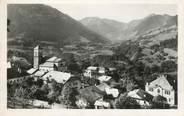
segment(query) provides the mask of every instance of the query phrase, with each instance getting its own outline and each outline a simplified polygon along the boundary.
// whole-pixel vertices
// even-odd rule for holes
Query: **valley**
[[[24,99],[35,99],[44,100],[49,103],[56,103],[64,105],[63,107],[79,108],[84,106],[77,106],[80,99],[94,91],[99,91],[95,88],[101,86],[111,86],[107,89],[111,88],[117,93],[118,90],[118,96],[113,96],[104,95],[104,88],[101,94],[106,97],[103,99],[111,105],[107,108],[118,109],[129,109],[128,105],[125,107],[118,103],[123,100],[134,103],[132,108],[168,108],[177,107],[177,87],[178,43],[178,35],[177,16],[172,16],[165,14],[161,15],[157,14],[151,14],[141,19],[133,20],[127,23],[117,21],[110,19],[95,17],[87,17],[80,20],[76,20],[69,16],[50,6],[38,4],[34,5],[28,4],[30,5],[8,5],[8,20],[10,20],[10,24],[8,26],[7,47],[7,62],[10,63],[10,68],[8,68],[8,82],[15,78],[29,78],[15,85],[7,84],[11,87],[10,91],[14,91],[14,86],[19,87],[17,91],[22,87],[25,89],[27,87],[38,88],[34,91],[34,95]],[[173,87],[174,93],[172,100],[172,104],[170,107],[170,98],[168,98],[161,104],[155,106],[154,101],[145,100],[151,104],[147,106],[141,105],[135,100],[129,99],[128,94],[134,91],[141,92],[141,94],[148,94],[152,90],[147,90],[147,86],[159,78],[168,80],[172,82],[171,86]],[[46,80],[47,85],[43,83],[41,78],[49,73],[53,74],[51,75],[62,73],[59,78],[64,77],[65,73],[70,73],[72,78],[69,82],[65,80],[62,84],[55,81],[57,80]],[[41,66],[49,63],[48,59],[52,58],[57,59],[59,63],[56,66],[55,61],[51,72],[46,65],[46,67]],[[32,69],[38,71],[47,70],[42,76],[35,76],[37,73],[28,74],[28,70]],[[96,79],[101,76],[113,78],[106,82]],[[84,108],[94,108],[94,103],[89,100],[89,105]],[[73,82],[81,83],[76,88]],[[34,67],[36,61],[38,61],[37,65],[38,69]],[[83,97],[79,96],[83,93],[85,94]],[[40,52],[35,51],[38,47]],[[103,74],[98,74],[102,70]],[[43,95],[39,94],[43,91]],[[89,95],[86,99],[90,98]],[[152,97],[157,97],[153,95]]]

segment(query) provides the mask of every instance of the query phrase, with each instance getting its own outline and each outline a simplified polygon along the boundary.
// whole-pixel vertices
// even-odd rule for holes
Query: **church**
[[[40,63],[40,58],[39,60],[40,56],[40,53],[39,46],[36,46],[34,49],[34,56],[33,67],[34,69],[38,69],[46,72],[51,71],[57,70],[61,62],[61,58],[58,58],[55,56],[52,57],[47,60],[45,60],[47,61],[41,64]]]
[[[169,82],[165,75],[161,75],[161,76],[149,83],[146,83],[145,87],[145,91],[154,96],[159,96],[159,95],[167,99],[167,103],[171,106],[175,105],[176,104],[175,101],[176,97],[175,94],[175,90],[172,84],[170,83],[172,82]]]

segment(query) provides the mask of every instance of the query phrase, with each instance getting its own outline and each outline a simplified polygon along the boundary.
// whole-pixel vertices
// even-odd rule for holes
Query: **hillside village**
[[[69,16],[50,6],[38,4],[16,5],[8,5],[8,14],[7,57],[7,107],[13,109],[176,109],[178,106],[178,90],[177,86],[178,80],[177,68],[178,60],[178,31],[177,16],[172,16],[165,14],[161,15],[157,14],[152,14],[141,19],[135,20],[125,23],[109,19],[103,19],[96,17],[88,17],[81,20],[76,20]]]
[[[176,93],[176,86],[174,82],[168,80],[166,75],[160,75],[154,80],[145,84],[143,89],[138,86],[132,87],[128,89],[123,88],[124,84],[128,82],[120,83],[125,80],[121,76],[118,80],[115,73],[117,69],[113,67],[89,66],[81,73],[73,74],[67,70],[63,71],[61,67],[63,66],[61,58],[54,56],[46,60],[44,63],[40,64],[41,58],[40,60],[41,51],[37,45],[34,49],[34,56],[33,67],[26,71],[28,75],[17,78],[8,79],[8,100],[13,100],[14,101],[7,105],[16,109],[16,105],[20,107],[25,107],[29,106],[37,108],[79,108],[86,109],[90,108],[101,109],[117,109],[121,108],[126,109],[137,108],[135,109],[144,108],[166,108],[175,107],[177,102],[176,101],[177,98]],[[8,65],[9,65],[8,69],[10,70],[14,67],[13,63],[9,62]],[[17,101],[21,100],[21,104],[17,105]],[[22,73],[21,71],[18,73]]]

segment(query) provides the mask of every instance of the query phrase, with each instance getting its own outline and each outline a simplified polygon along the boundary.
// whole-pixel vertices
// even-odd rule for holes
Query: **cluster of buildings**
[[[105,71],[106,70],[101,67],[88,67],[84,73],[85,76],[91,78],[95,78],[99,80],[100,84],[93,86],[92,86],[79,90],[80,96],[77,102],[75,103],[77,104],[82,108],[87,107],[88,104],[92,104],[95,108],[112,108],[112,102],[120,96],[121,92],[121,91],[116,88],[117,87],[111,85],[110,83],[113,82],[113,78],[110,76],[105,75]],[[139,105],[143,108],[148,108],[153,104],[151,103],[155,102],[170,106],[175,106],[177,103],[177,101],[176,88],[174,87],[174,83],[176,85],[175,81],[170,81],[167,77],[166,75],[161,75],[154,80],[150,82],[145,84],[145,90],[141,89],[136,89],[127,92],[127,97],[130,97],[136,100]],[[99,76],[96,76],[96,73],[99,73]]]
[[[48,83],[48,80],[54,80],[58,83],[62,84],[65,86],[64,88],[70,87],[77,88],[78,92],[78,93],[75,97],[76,99],[75,104],[76,104],[78,108],[97,108],[95,109],[104,108],[113,108],[112,103],[113,105],[113,101],[119,97],[121,93],[122,92],[115,87],[109,83],[113,82],[113,77],[107,75],[105,71],[113,71],[117,69],[113,68],[108,68],[91,66],[86,69],[83,74],[84,78],[94,78],[100,81],[94,85],[85,87],[81,81],[77,79],[73,79],[74,75],[70,74],[72,73],[58,71],[59,65],[60,67],[61,59],[59,58],[54,56],[45,61],[44,63],[40,64],[40,56],[39,46],[34,47],[34,57],[33,68],[30,69],[26,72],[30,75],[18,78],[8,79],[8,83],[12,84],[12,83],[16,82],[17,83],[21,82],[27,78],[33,78],[36,80],[35,81],[39,78],[43,80],[45,84]],[[176,104],[176,91],[172,84],[167,80],[166,76],[162,75],[153,81],[149,83],[146,83],[145,88],[145,90],[139,89],[135,89],[131,91],[127,92],[127,96],[132,98],[135,99],[140,106],[150,106],[154,99],[154,98],[159,97],[163,98],[160,102],[171,105],[172,106]],[[67,91],[67,89],[64,90]]]

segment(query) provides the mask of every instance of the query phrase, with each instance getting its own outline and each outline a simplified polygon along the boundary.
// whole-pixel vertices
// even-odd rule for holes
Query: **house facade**
[[[86,77],[90,77],[91,78],[97,75],[101,76],[106,74],[104,73],[106,72],[104,67],[99,67],[91,66],[89,67],[85,70],[84,75]]]
[[[150,94],[141,89],[135,89],[135,90],[128,92],[127,96],[132,98],[136,100],[139,105],[144,108],[150,107],[152,99],[153,99],[153,96]]]
[[[173,87],[168,81],[164,75],[162,75],[155,80],[150,83],[146,83],[145,90],[146,91],[150,94],[154,96],[158,96],[159,95],[165,97],[167,99],[167,103],[172,106],[175,105],[175,91]]]
[[[59,65],[60,67],[61,59],[54,56],[55,57],[52,57],[45,61],[47,62],[44,63],[39,65],[39,69],[45,71],[51,71],[58,70]]]

